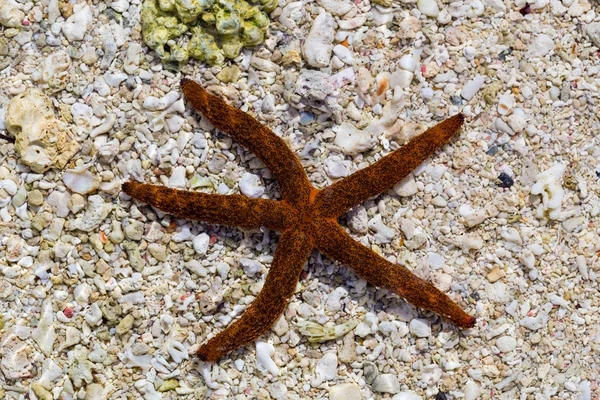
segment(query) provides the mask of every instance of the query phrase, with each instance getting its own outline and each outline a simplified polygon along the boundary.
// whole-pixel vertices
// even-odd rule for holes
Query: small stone
[[[503,188],[510,188],[514,183],[514,181],[512,177],[510,177],[507,173],[503,172],[499,174],[498,178],[500,181],[499,186]]]
[[[240,75],[240,68],[236,65],[232,65],[222,68],[221,70],[218,74],[217,72],[216,78],[220,80],[221,82],[226,83],[236,82],[238,79]]]
[[[44,200],[43,194],[39,190],[35,189],[28,193],[28,201],[29,205],[35,206],[39,206],[43,204]]]
[[[141,240],[144,232],[144,223],[140,221],[136,220],[130,220],[128,225],[124,229],[125,236],[130,240],[137,241]]]
[[[424,319],[414,318],[416,319],[411,320],[409,327],[411,333],[416,336],[423,338],[431,336],[431,328],[428,321]]]
[[[593,22],[588,24],[586,28],[586,32],[588,36],[597,47],[600,47],[600,22]]]
[[[361,400],[362,398],[359,386],[353,383],[344,383],[329,387],[329,400]]]
[[[486,277],[489,282],[493,283],[504,277],[506,275],[505,271],[495,266],[492,270]]]
[[[355,361],[357,356],[356,349],[356,344],[354,332],[350,330],[344,337],[342,341],[342,345],[338,349],[338,357],[340,362],[345,363],[350,363]]]
[[[101,385],[103,384],[96,383],[92,383],[86,386],[86,393],[85,400],[96,400],[105,398],[104,389],[105,388]]]
[[[372,385],[373,392],[384,393],[389,393],[394,394],[400,392],[400,384],[398,378],[395,374],[380,374],[375,379]]]
[[[422,400],[422,397],[413,391],[402,391],[392,397],[392,400]],[[436,396],[436,400],[439,398],[437,397]]]
[[[544,34],[540,34],[531,41],[528,47],[528,52],[529,57],[542,57],[553,51],[555,47],[554,40],[548,35]]]
[[[378,368],[377,367],[375,363],[368,361],[367,361],[363,363],[363,375],[366,383],[370,385],[372,385],[375,380],[379,374]]]
[[[67,203],[67,206],[70,211],[74,214],[76,214],[80,211],[85,207],[85,199],[81,194],[75,193],[71,195]]]
[[[38,382],[34,382],[32,385],[32,388],[36,396],[41,400],[53,400],[54,397],[53,397],[52,393],[47,390],[42,384]]]
[[[411,174],[399,183],[393,186],[393,190],[398,196],[403,197],[409,197],[414,195],[418,192],[418,188],[415,180],[413,174]]]
[[[130,313],[123,318],[117,326],[116,329],[116,333],[120,335],[123,335],[131,331],[131,330],[133,326],[134,318]]]
[[[506,353],[512,351],[516,348],[517,342],[515,338],[510,336],[502,336],[497,339],[496,340],[496,346],[501,352]]]
[[[437,4],[435,0],[418,0],[417,2],[417,6],[420,12],[427,16],[434,18],[438,16],[440,12]]]
[[[239,184],[240,192],[244,195],[251,198],[259,198],[265,193],[265,189],[261,181],[260,177],[254,174],[249,173],[245,173],[242,178]]]

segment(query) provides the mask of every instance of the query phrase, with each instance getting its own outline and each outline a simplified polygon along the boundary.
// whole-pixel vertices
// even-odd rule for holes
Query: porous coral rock
[[[236,58],[244,46],[255,46],[264,42],[265,32],[269,22],[267,13],[277,8],[277,0],[251,0],[256,6],[244,1],[219,0],[146,0],[141,10],[142,32],[145,43],[156,52],[168,68],[178,69],[187,63],[190,57],[206,62],[211,65],[222,65],[226,58]],[[187,32],[192,33],[186,46],[182,41],[181,37]]]
[[[21,26],[21,23],[25,17],[24,12],[20,10],[19,5],[16,1],[12,0],[0,0],[0,24],[8,28],[17,28]]]
[[[60,168],[64,167],[71,158],[79,149],[79,145],[73,138],[73,133],[55,117],[51,100],[38,89],[32,88],[16,96],[9,102],[6,120],[6,128],[15,138],[15,148],[23,163],[28,166],[36,173],[42,173],[53,167]]]

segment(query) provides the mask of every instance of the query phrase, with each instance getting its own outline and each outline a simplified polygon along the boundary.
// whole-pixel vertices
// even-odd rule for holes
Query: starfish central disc
[[[281,189],[282,200],[251,199],[240,195],[221,195],[184,191],[165,187],[134,182],[123,183],[122,190],[132,197],[179,217],[244,228],[257,228],[262,226],[282,232],[268,275],[262,289],[254,301],[238,319],[199,348],[198,357],[206,361],[214,361],[239,347],[251,342],[270,328],[285,309],[296,288],[300,273],[311,252],[316,248],[327,256],[353,269],[357,275],[374,285],[389,289],[417,307],[433,311],[460,327],[473,327],[476,319],[467,314],[447,296],[429,282],[415,276],[405,267],[391,263],[368,248],[354,241],[338,223],[337,219],[349,209],[386,190],[403,179],[451,138],[463,124],[463,116],[458,114],[442,122],[375,163],[321,190],[312,187],[298,159],[279,137],[248,114],[232,107],[219,98],[210,94],[195,82],[185,79],[180,82],[185,97],[213,126],[224,132],[253,153],[271,170]]]

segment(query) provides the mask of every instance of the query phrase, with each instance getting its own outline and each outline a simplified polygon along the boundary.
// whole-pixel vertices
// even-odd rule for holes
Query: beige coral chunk
[[[28,166],[36,173],[42,173],[51,168],[63,168],[79,149],[79,144],[73,140],[73,132],[55,117],[51,99],[38,89],[31,88],[11,99],[8,106],[6,122],[6,128],[15,138],[15,148],[23,163]]]

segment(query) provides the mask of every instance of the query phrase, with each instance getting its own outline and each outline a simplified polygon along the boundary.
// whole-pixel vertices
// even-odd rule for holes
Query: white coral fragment
[[[536,176],[536,182],[531,188],[531,193],[535,195],[541,195],[542,201],[537,210],[538,218],[558,219],[561,209],[561,205],[564,194],[564,190],[560,181],[565,171],[566,166],[561,164],[557,164],[547,170],[540,173]]]
[[[54,342],[57,336],[54,327],[54,315],[51,300],[44,300],[42,307],[42,314],[37,327],[33,332],[32,335],[33,340],[37,343],[41,351],[47,356],[48,356],[52,353]]]

